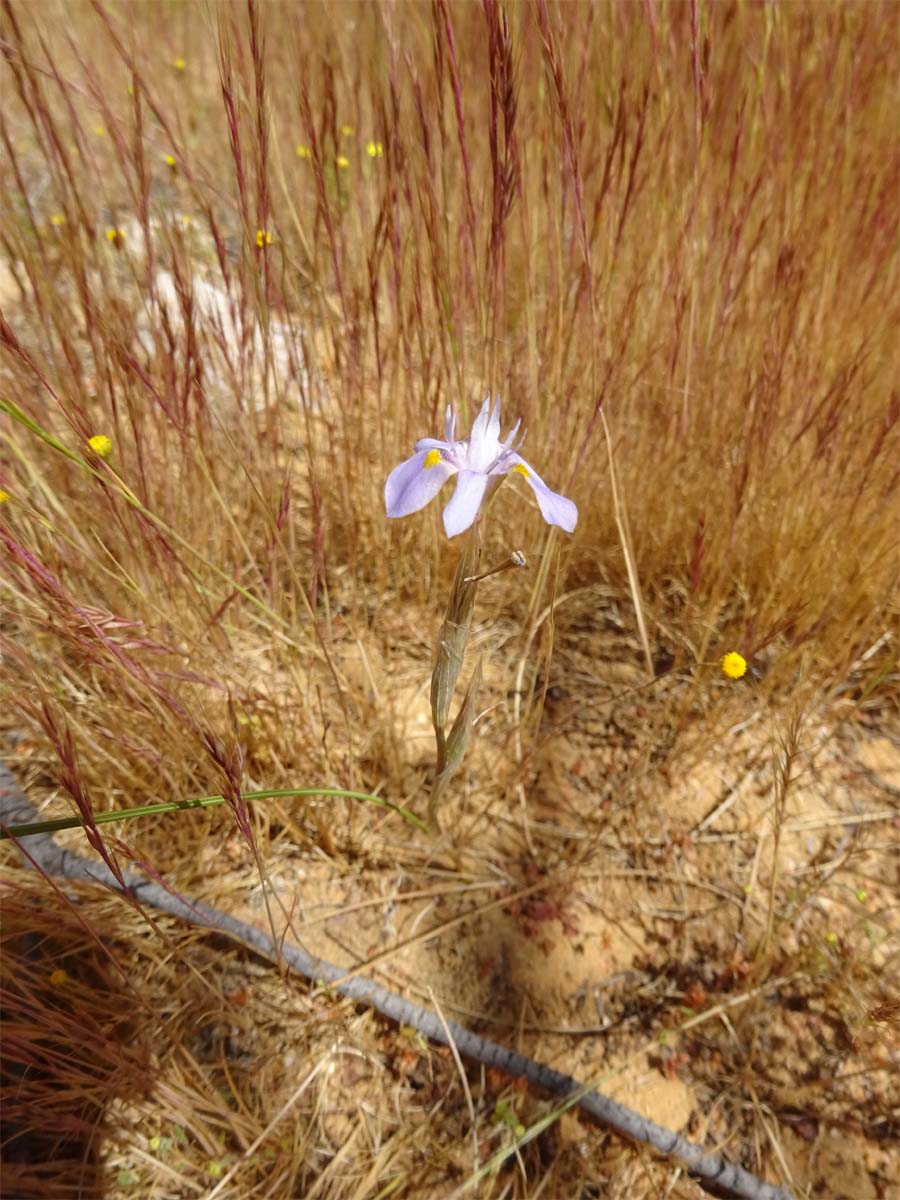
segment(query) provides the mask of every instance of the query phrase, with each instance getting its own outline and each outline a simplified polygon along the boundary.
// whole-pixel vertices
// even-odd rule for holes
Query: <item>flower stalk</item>
[[[429,821],[433,821],[446,786],[461,764],[470,737],[481,674],[480,660],[471,679],[462,704],[448,734],[447,730],[451,706],[462,667],[473,613],[478,581],[477,574],[482,552],[480,523],[471,530],[456,570],[445,615],[438,637],[436,660],[431,683],[431,710],[436,742],[436,759],[435,776],[429,806]]]

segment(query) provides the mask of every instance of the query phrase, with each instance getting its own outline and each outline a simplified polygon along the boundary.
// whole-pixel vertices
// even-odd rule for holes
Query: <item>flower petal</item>
[[[490,394],[484,402],[477,418],[474,423],[469,437],[466,458],[469,469],[478,472],[486,472],[498,456],[500,449],[499,435],[500,429],[499,400],[496,401],[491,412],[491,399]]]
[[[448,537],[453,537],[467,529],[473,524],[482,503],[489,478],[486,474],[463,470],[459,474],[454,495],[444,509],[443,516],[445,531]]]
[[[434,465],[428,467],[424,466],[429,450],[423,449],[396,467],[390,474],[385,485],[385,502],[387,517],[396,518],[417,512],[436,496],[446,479],[457,469],[442,459]]]
[[[473,424],[470,435],[470,439],[474,442],[480,442],[487,434],[491,420],[490,406],[492,397],[488,395],[483,404]],[[499,431],[499,416],[497,421],[498,433]]]
[[[529,464],[517,454],[510,455],[511,468],[524,476],[534,492],[543,518],[549,524],[558,526],[569,533],[574,531],[578,518],[578,510],[574,502],[551,490]]]
[[[513,444],[521,426],[521,418],[519,418],[503,442],[502,447],[502,451],[509,451]],[[519,446],[524,440],[524,433],[518,444]]]

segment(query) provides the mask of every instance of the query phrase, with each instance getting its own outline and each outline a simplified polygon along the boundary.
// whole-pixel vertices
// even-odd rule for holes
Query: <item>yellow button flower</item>
[[[312,152],[310,147],[302,144],[296,146],[296,154],[303,159],[310,159],[312,156]]]
[[[111,454],[113,448],[111,439],[105,435],[94,435],[89,440],[87,444],[90,450],[99,457],[105,459]]]
[[[172,65],[176,70],[183,71],[186,69],[187,63],[183,57],[177,56],[172,61]]]
[[[271,245],[273,241],[273,236],[270,231],[259,229],[256,233],[255,239],[257,247],[262,248],[267,245]]]
[[[121,248],[124,243],[125,237],[125,233],[121,228],[115,227],[109,227],[106,231],[105,237],[109,243],[117,248]]]
[[[349,168],[349,159],[343,155],[339,155],[336,160],[339,168],[344,169]]]
[[[724,674],[728,677],[736,680],[742,678],[746,672],[748,664],[742,655],[733,651],[726,654],[721,661],[721,668]]]
[[[371,141],[367,143],[367,153],[370,158],[383,157],[383,146],[381,142]]]
[[[10,498],[10,494],[4,489],[0,488],[0,505],[8,502]]]

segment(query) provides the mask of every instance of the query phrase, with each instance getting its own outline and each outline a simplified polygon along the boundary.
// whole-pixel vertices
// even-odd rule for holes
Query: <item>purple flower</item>
[[[443,511],[444,528],[449,538],[469,529],[477,517],[491,477],[505,475],[511,471],[519,472],[532,488],[545,521],[572,533],[578,518],[578,510],[573,502],[549,489],[533,468],[511,448],[521,422],[517,423],[504,441],[500,441],[500,402],[497,398],[492,411],[490,394],[486,399],[468,437],[459,441],[455,439],[455,415],[448,405],[445,428],[446,441],[426,437],[416,444],[415,454],[392,470],[384,486],[387,517],[396,518],[417,512],[436,496],[449,476],[458,474],[455,492]]]

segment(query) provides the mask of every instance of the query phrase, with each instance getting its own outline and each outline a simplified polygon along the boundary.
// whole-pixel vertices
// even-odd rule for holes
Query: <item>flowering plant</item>
[[[413,456],[398,465],[390,474],[385,485],[386,516],[396,518],[416,513],[438,494],[445,481],[453,475],[458,475],[455,492],[443,511],[444,527],[448,537],[453,537],[469,528],[478,516],[491,478],[505,475],[513,471],[522,475],[532,488],[544,520],[571,533],[577,524],[578,510],[572,501],[551,490],[534,470],[517,452],[513,445],[521,423],[517,422],[504,441],[500,441],[500,400],[495,400],[492,410],[490,394],[484,402],[468,437],[456,441],[455,434],[456,416],[448,405],[445,426],[446,441],[426,437],[417,442]]]

